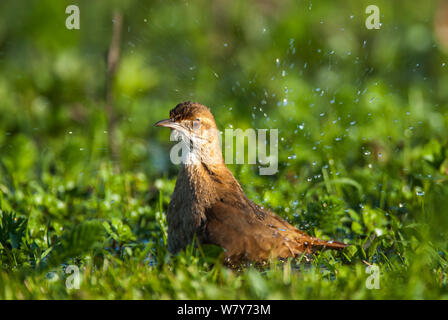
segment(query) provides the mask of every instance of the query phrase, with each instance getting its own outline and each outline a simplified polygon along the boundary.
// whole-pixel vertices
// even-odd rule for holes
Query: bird
[[[185,143],[186,149],[169,205],[166,216],[168,228],[168,251],[175,254],[183,250],[196,239],[201,244],[210,244],[222,247],[225,262],[231,265],[246,263],[263,263],[275,259],[283,260],[313,253],[323,249],[343,249],[348,245],[337,241],[327,241],[310,236],[292,225],[271,211],[252,202],[245,194],[240,184],[226,165],[223,159],[219,137],[219,132],[210,109],[200,103],[187,101],[176,105],[170,112],[169,118],[156,122],[153,126],[170,128],[177,138]]]

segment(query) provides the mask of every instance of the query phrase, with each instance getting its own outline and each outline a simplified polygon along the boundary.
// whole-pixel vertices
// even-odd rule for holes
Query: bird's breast
[[[202,178],[198,168],[194,168],[182,167],[176,182],[175,190],[172,195],[167,215],[168,231],[168,247],[171,252],[178,252],[191,243],[195,235],[199,239],[205,236],[202,234],[206,222],[205,211],[211,204],[216,195],[211,184]]]

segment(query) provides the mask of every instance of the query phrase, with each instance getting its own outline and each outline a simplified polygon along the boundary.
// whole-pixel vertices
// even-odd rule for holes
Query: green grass
[[[287,1],[282,5],[263,6],[250,1],[235,1],[223,7],[206,0],[193,3],[157,1],[126,1],[119,8],[124,16],[121,62],[114,85],[119,160],[109,156],[108,125],[105,110],[105,57],[111,36],[113,5],[79,0],[82,18],[80,31],[64,29],[64,2],[31,0],[27,6],[11,1],[0,3],[0,271],[0,299],[447,299],[448,295],[448,138],[447,51],[433,28],[437,2],[426,3],[378,1],[383,27],[375,31],[364,29],[366,1],[322,2]],[[184,100],[195,100],[210,107],[221,130],[228,128],[279,128],[279,172],[272,176],[260,176],[256,165],[230,165],[249,198],[270,209],[313,236],[344,241],[352,245],[340,253],[328,251],[316,255],[309,261],[272,262],[265,267],[245,266],[236,271],[222,265],[217,247],[190,248],[174,257],[166,251],[166,213],[178,169],[169,162],[169,131],[153,129],[152,124],[168,115],[169,109]],[[79,267],[81,281],[79,289],[67,289],[67,265]],[[379,266],[380,289],[367,289],[368,265]]]
[[[409,200],[392,209],[373,207],[367,200],[349,209],[346,198],[362,196],[368,200],[367,194],[354,195],[362,186],[347,178],[330,178],[322,184],[317,183],[310,187],[287,183],[283,188],[307,190],[295,205],[295,192],[268,192],[274,203],[280,203],[274,209],[290,221],[317,236],[330,235],[353,245],[340,254],[327,251],[314,256],[309,263],[302,257],[301,261],[274,262],[264,267],[246,266],[234,271],[221,265],[220,252],[209,247],[197,249],[192,246],[177,256],[171,256],[166,249],[166,224],[164,215],[175,180],[161,179],[152,183],[142,174],[113,174],[112,166],[104,165],[97,174],[82,178],[75,183],[48,175],[45,181],[24,183],[12,192],[2,185],[2,215],[0,235],[2,271],[0,271],[0,297],[8,299],[200,299],[333,299],[448,298],[447,279],[446,241],[437,236],[428,224],[418,221],[426,217],[425,201],[437,196],[437,188],[431,184],[425,187],[425,196],[419,196],[413,191]],[[68,276],[64,271],[68,264],[79,265],[81,280],[80,289],[68,289],[65,284]],[[369,275],[365,269],[369,263],[380,267],[380,290],[368,289],[366,285]],[[389,204],[395,189],[391,188],[382,201]],[[243,182],[251,177],[247,174],[241,174]],[[15,216],[10,209],[26,214]],[[402,185],[397,191],[406,189]],[[255,190],[248,194],[253,197]]]

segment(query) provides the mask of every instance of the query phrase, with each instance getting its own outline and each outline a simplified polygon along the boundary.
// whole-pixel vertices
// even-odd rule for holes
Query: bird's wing
[[[247,198],[238,182],[227,169],[227,174],[215,178],[214,182],[217,186],[216,202],[205,210],[206,222],[204,227],[206,241],[220,246],[226,250],[226,256],[232,260],[266,261],[270,258],[282,258],[293,257],[303,253],[311,253],[318,249],[327,248],[341,249],[346,246],[342,243],[322,240],[314,238],[299,230],[275,214],[255,204]]]
[[[280,235],[276,235],[275,231],[268,228],[264,225],[262,221],[255,216],[251,216],[248,212],[222,201],[220,201],[205,212],[207,218],[206,227],[207,241],[225,248],[227,258],[232,261],[263,261],[267,260],[272,256],[279,256],[279,254],[284,257],[292,256],[294,252],[289,252],[286,245],[281,244],[286,241]]]
[[[338,242],[329,242],[311,237],[293,226],[270,211],[265,210],[250,202],[245,203],[240,201],[236,202],[229,201],[227,196],[227,200],[222,199],[205,211],[206,219],[206,242],[215,244],[224,248],[226,252],[226,257],[231,261],[265,261],[271,258],[283,258],[294,257],[303,253],[311,253],[318,249],[327,248],[341,249],[346,245]],[[262,212],[254,212],[258,210]]]

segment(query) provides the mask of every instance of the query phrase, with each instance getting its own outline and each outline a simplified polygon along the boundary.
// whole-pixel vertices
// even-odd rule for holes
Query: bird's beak
[[[183,124],[173,120],[174,119],[164,119],[166,120],[162,120],[155,123],[154,126],[159,127],[165,127],[170,128],[179,132],[183,132],[184,134],[189,135],[190,134],[188,128],[186,128]]]
[[[179,124],[174,121],[171,119],[164,119],[159,121],[154,124],[155,127],[166,127],[174,129],[178,128]]]
[[[172,119],[167,119],[159,121],[158,122],[154,124],[154,126],[159,127],[166,127],[176,131],[182,133],[188,137],[191,134],[189,129],[184,125],[180,122],[175,121]]]

